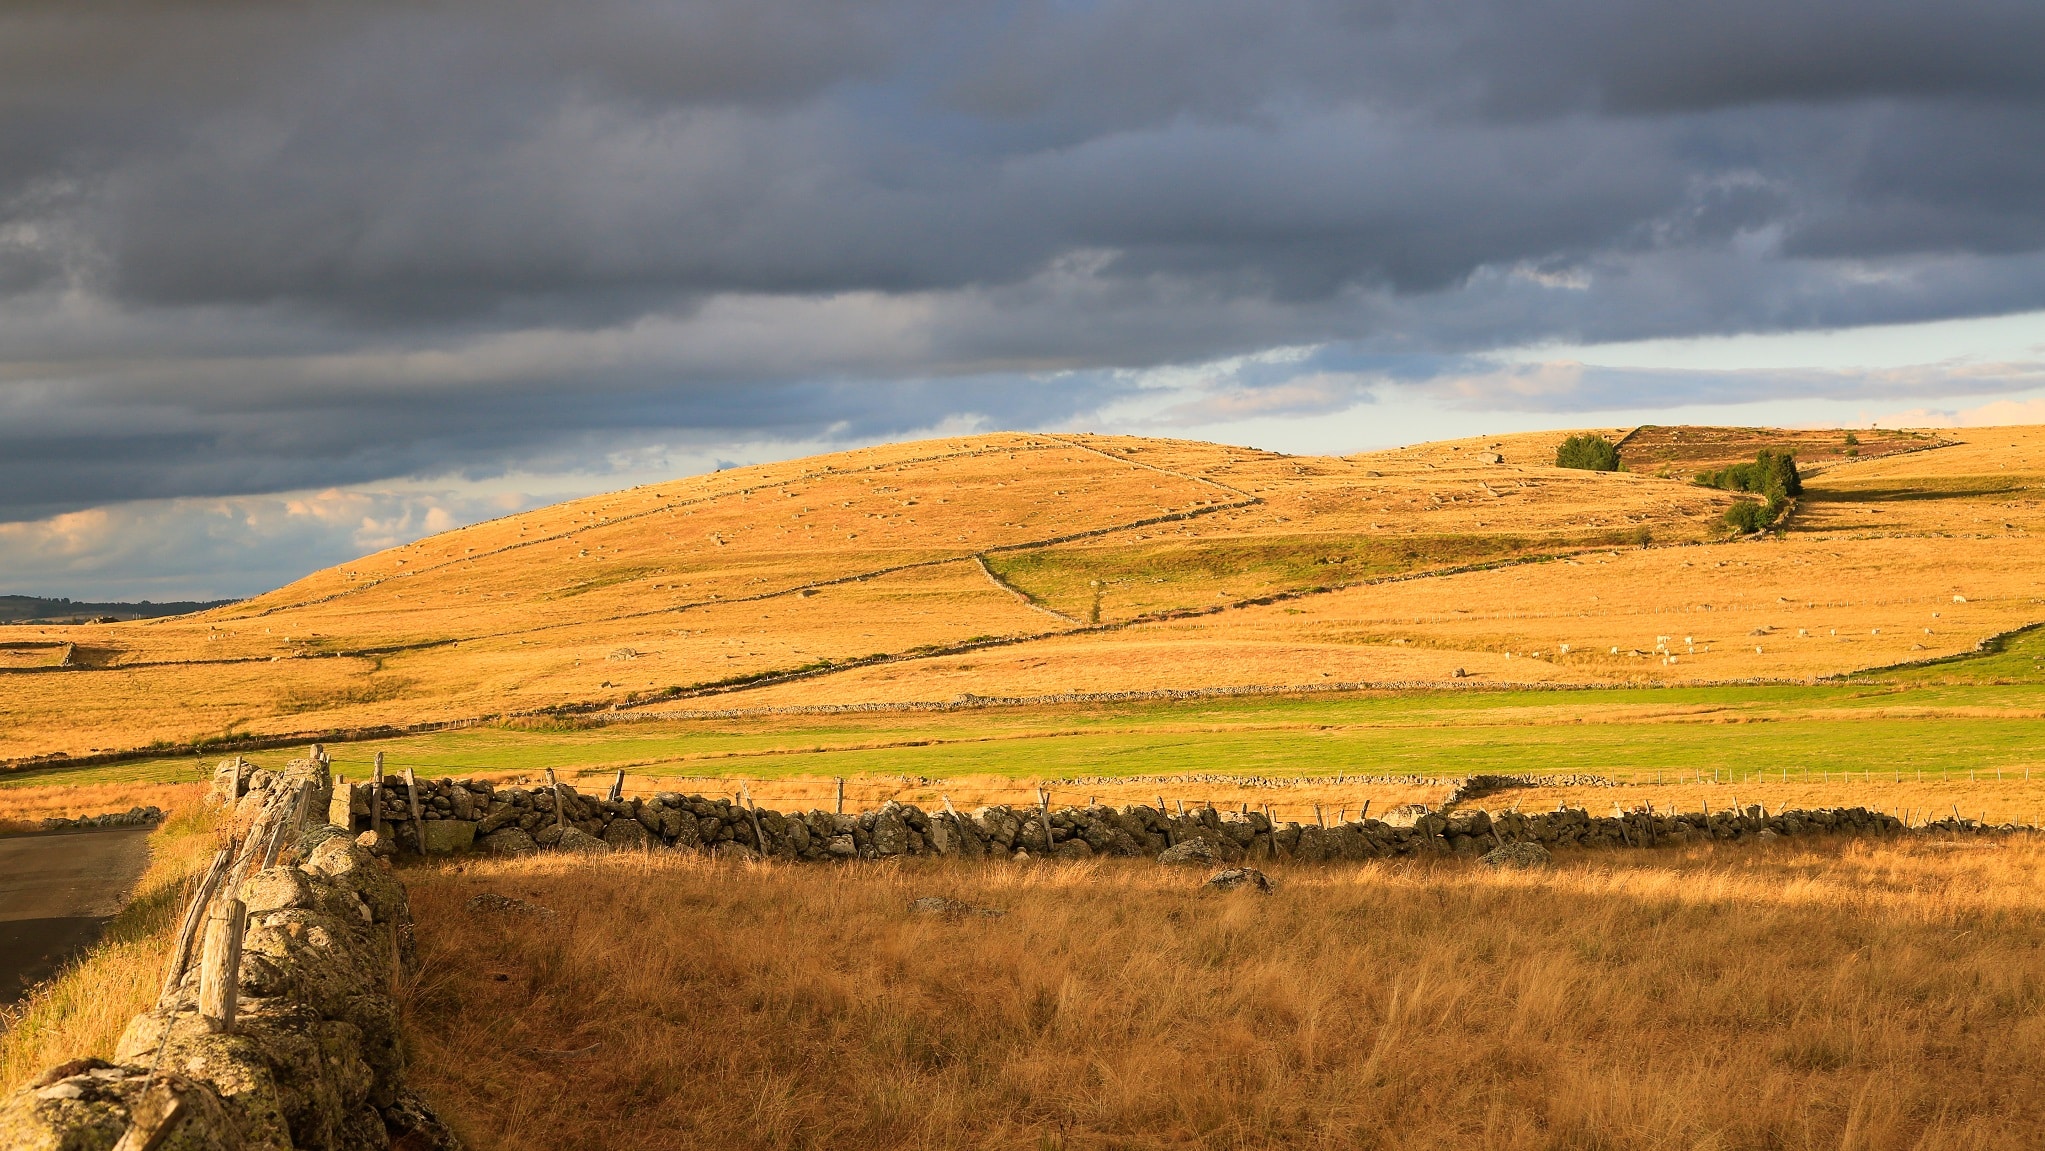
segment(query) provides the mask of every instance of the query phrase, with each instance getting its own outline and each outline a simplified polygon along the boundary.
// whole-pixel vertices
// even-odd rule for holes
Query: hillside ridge
[[[318,571],[266,595],[182,619],[50,630],[77,651],[70,667],[51,669],[25,633],[0,670],[35,672],[0,710],[0,756],[101,753],[144,744],[448,722],[486,716],[648,712],[715,695],[762,707],[1210,689],[1299,682],[1612,684],[1801,679],[1966,650],[1983,636],[2044,619],[2018,557],[2028,548],[2038,429],[1969,430],[1942,441],[1912,433],[1646,427],[1600,431],[1644,451],[1660,472],[1578,473],[1551,464],[1561,432],[1467,438],[1343,456],[1298,456],[1219,444],[1123,436],[997,433],[888,445],[649,484],[479,523]],[[1760,544],[1730,542],[1720,516],[1733,497],[1676,473],[1787,442],[1824,460],[1785,536]],[[1971,594],[1933,628],[1924,605],[1965,592],[1909,557],[1933,539],[1952,541],[1958,517],[1997,537],[1995,547],[1937,545]],[[1845,637],[1827,615],[1828,647],[1809,643],[1818,614],[1873,618],[1909,604],[1927,626],[1906,633],[1896,620]],[[1631,621],[1669,612],[1752,614],[1746,649],[1718,623],[1644,629]],[[79,674],[95,677],[90,694],[58,687]]]

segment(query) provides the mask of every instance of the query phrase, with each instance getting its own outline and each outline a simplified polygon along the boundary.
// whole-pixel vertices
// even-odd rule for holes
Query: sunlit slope
[[[1239,448],[1128,437],[1088,437],[1083,441],[1096,451],[1228,486],[1253,502],[1205,516],[989,557],[1002,577],[1053,609],[1088,622],[1112,622],[1308,589],[1330,589],[1413,572],[1450,570],[1590,547],[1692,542],[1714,537],[1728,496],[1644,476],[1571,471],[1551,466],[1560,432],[1442,442],[1347,457],[1299,457]]]
[[[960,694],[999,695],[1336,682],[1666,683],[1815,678],[1969,651],[1989,636],[2045,619],[2045,431],[2028,426],[1941,433],[1949,443],[1914,437],[1885,459],[1837,457],[1814,475],[1783,536],[1692,547],[1588,549],[1554,561],[1372,584],[1265,604],[1241,604],[1218,613],[1057,637],[1006,651],[944,655],[845,672],[808,688],[768,686],[745,694],[759,703],[953,698]],[[1608,490],[1665,493],[1675,511],[1704,488],[1637,475],[1592,477]],[[1742,446],[1718,435],[1711,451],[1736,457]],[[1563,523],[1571,518],[1552,503],[1542,510]],[[1609,510],[1568,504],[1587,517]]]
[[[94,627],[7,629],[25,669],[72,657],[64,670],[0,672],[0,757],[124,748],[234,734],[304,732],[568,709],[781,705],[1315,682],[1613,683],[1821,676],[1968,649],[1983,636],[2044,619],[2033,539],[2045,445],[2038,429],[1991,429],[1938,439],[1860,433],[1853,458],[1842,433],[1643,428],[1688,451],[1737,456],[1792,436],[1827,452],[1783,539],[1729,542],[1721,518],[1733,495],[1646,470],[1590,474],[1551,466],[1562,432],[1471,439],[1344,457],[1296,457],[1223,445],[1126,437],[989,435],[920,442],[733,470],[581,500],[461,529],[315,573],[273,593],[201,616]]]

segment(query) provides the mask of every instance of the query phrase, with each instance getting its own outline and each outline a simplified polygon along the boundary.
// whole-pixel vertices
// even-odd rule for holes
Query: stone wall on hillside
[[[270,773],[229,760],[216,784],[214,800],[225,806],[235,845],[211,873],[213,894],[190,919],[209,928],[187,955],[171,955],[160,1001],[129,1023],[110,1059],[84,1058],[54,1067],[0,1102],[0,1147],[38,1151],[376,1151],[459,1146],[406,1083],[395,990],[412,962],[410,915],[405,891],[385,862],[324,819],[332,798],[327,766],[317,754]],[[245,908],[240,947],[215,963],[212,925],[232,921]],[[219,1011],[220,985],[232,979],[231,1024],[207,1014]],[[226,973],[202,991],[203,971]]]
[[[1418,814],[1410,822],[1367,819],[1328,824],[1274,821],[1261,812],[1200,807],[1168,812],[1151,806],[985,807],[968,814],[892,803],[859,814],[758,810],[727,798],[671,793],[611,800],[582,794],[571,787],[500,788],[477,780],[419,780],[420,824],[410,822],[411,799],[402,780],[386,779],[380,792],[365,784],[336,790],[332,819],[362,833],[380,822],[383,850],[439,852],[475,847],[505,854],[538,850],[667,847],[810,861],[918,856],[1154,856],[1196,842],[1218,861],[1370,859],[1439,852],[1478,855],[1507,843],[1531,842],[1549,846],[1653,846],[1831,833],[1896,834],[1906,830],[1901,819],[1862,807],[1768,812],[1760,806],[1706,813],[1633,812],[1601,817],[1576,808],[1535,814],[1470,810]],[[1973,821],[1951,820],[1931,825],[1932,830],[1969,832],[1987,830]]]

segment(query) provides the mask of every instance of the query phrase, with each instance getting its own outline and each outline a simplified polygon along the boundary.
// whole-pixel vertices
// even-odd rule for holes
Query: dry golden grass
[[[0,788],[0,830],[32,830],[40,820],[52,817],[76,817],[128,811],[137,806],[155,806],[170,813],[198,802],[206,788],[195,784],[109,783],[80,786],[74,785],[19,786]]]
[[[1730,494],[1644,473],[1579,473],[1550,465],[1561,432],[1460,440],[1346,457],[1303,457],[1166,439],[1005,434],[926,441],[717,473],[581,500],[458,530],[323,571],[263,597],[199,616],[100,626],[11,629],[5,662],[32,665],[70,641],[79,671],[0,670],[0,757],[121,749],[218,737],[421,723],[566,706],[640,705],[711,686],[757,685],[714,699],[739,704],[888,701],[1273,683],[1443,681],[1461,667],[1477,682],[1655,683],[1819,676],[1965,650],[1986,635],[2045,618],[2037,572],[2045,558],[2045,433],[2034,427],[1952,432],[1953,446],[1883,457],[1878,436],[1859,460],[1829,454],[1783,541],[1675,547],[1719,538]],[[1761,444],[1831,445],[1832,433],[1688,428],[1729,458]],[[1447,575],[1454,568],[1550,555],[1569,560]],[[1668,664],[1654,646],[1659,635],[1700,637]],[[990,636],[1011,646],[964,650]],[[829,674],[776,680],[802,668]]]
[[[10,1090],[47,1067],[84,1056],[108,1057],[130,1019],[156,1001],[185,901],[217,848],[217,817],[198,804],[196,788],[168,795],[177,806],[165,805],[170,817],[150,838],[151,860],[128,906],[115,917],[101,941],[77,962],[31,992],[26,998],[0,1014],[0,1091]]]
[[[474,862],[411,874],[423,964],[407,1010],[419,1081],[476,1148],[921,1147],[1761,1148],[1868,1151],[2033,1147],[2045,1121],[2045,983],[2036,960],[2045,943],[2044,852],[2032,842],[1925,842],[1569,853],[1550,871],[1500,874],[1457,860],[1282,869],[1276,896],[1206,894],[1195,876],[1129,860],[1076,865],[727,866],[679,855]],[[953,921],[905,913],[909,899],[934,893],[1007,912]],[[553,918],[470,914],[464,901],[488,891],[551,907]]]

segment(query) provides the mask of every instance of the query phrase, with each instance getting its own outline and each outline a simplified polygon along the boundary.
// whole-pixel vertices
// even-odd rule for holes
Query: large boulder
[[[471,849],[475,841],[477,822],[455,819],[423,820],[416,826],[420,828],[425,849],[428,854],[447,854]]]
[[[517,827],[505,827],[486,836],[481,842],[481,847],[492,854],[501,855],[524,855],[538,851],[538,845],[533,837]]]
[[[1056,844],[1051,854],[1051,858],[1069,861],[1078,861],[1092,858],[1095,853],[1085,839],[1076,837]]]
[[[654,841],[648,834],[644,826],[635,818],[614,818],[606,829],[602,840],[613,850],[644,850]]]
[[[246,1146],[238,1129],[217,1097],[178,1072],[152,1072],[148,1066],[119,1067],[94,1057],[59,1065],[0,1102],[0,1146],[21,1151],[66,1151],[114,1147],[137,1115],[161,1114],[175,1097],[180,1113],[156,1145],[160,1151],[238,1151]]]
[[[1165,849],[1156,860],[1161,864],[1171,866],[1215,867],[1225,862],[1220,851],[1206,839],[1192,839]]]
[[[561,830],[554,844],[559,850],[582,853],[601,853],[609,850],[608,843],[573,826]]]
[[[1502,845],[1482,856],[1481,862],[1494,868],[1523,869],[1539,867],[1548,864],[1552,858],[1551,853],[1539,844],[1531,841],[1520,841]]]
[[[883,857],[902,854],[908,850],[909,829],[898,808],[891,802],[876,813],[871,834],[874,852]]]

